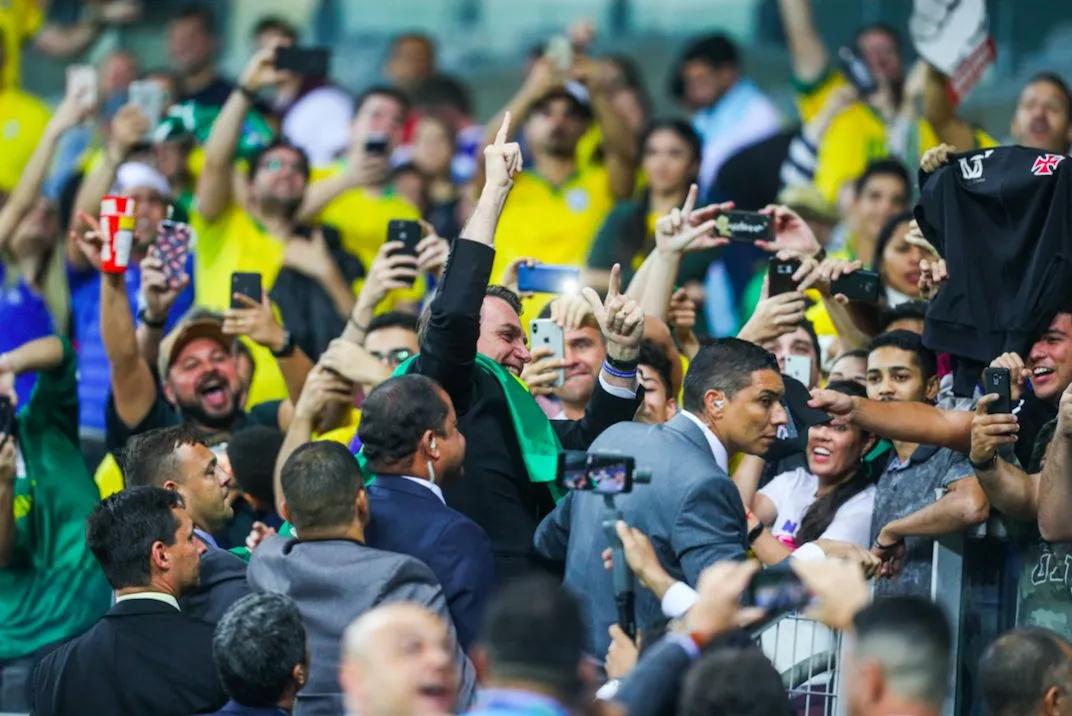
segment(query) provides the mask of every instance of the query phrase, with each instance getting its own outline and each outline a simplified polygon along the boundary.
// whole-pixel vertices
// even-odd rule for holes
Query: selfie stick
[[[615,503],[613,495],[606,493],[603,497],[606,510],[606,516],[603,522],[604,531],[612,551],[612,574],[619,626],[628,637],[635,642],[636,636],[635,609],[635,595],[632,572],[626,560],[622,543],[616,528],[617,522],[623,518]]]

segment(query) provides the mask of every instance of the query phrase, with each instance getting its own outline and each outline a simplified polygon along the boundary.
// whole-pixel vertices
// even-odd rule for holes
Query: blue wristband
[[[635,367],[630,371],[625,371],[617,369],[611,366],[608,361],[605,360],[602,366],[602,370],[614,377],[622,379],[628,379],[635,378],[637,374],[637,371]]]

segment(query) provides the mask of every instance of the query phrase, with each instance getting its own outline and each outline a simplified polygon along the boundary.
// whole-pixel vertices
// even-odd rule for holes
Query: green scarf
[[[477,368],[494,377],[502,388],[509,409],[515,432],[531,483],[545,483],[557,503],[566,495],[556,483],[559,454],[562,450],[561,444],[549,420],[522,381],[492,359],[478,353],[476,357]],[[392,377],[407,374],[416,356],[399,365]],[[359,452],[358,460],[367,475],[367,462]]]
[[[494,377],[503,389],[524,461],[532,483],[545,483],[557,504],[566,494],[557,484],[558,456],[562,449],[561,444],[549,420],[521,380],[494,361],[481,354],[476,354],[477,367]],[[372,484],[376,479],[368,468],[368,462],[363,449],[355,457],[364,476],[366,485]],[[416,356],[402,363],[394,372],[392,378],[407,374]],[[293,536],[293,527],[287,521],[278,532],[281,536]],[[240,549],[246,554],[239,554],[247,559],[248,552],[243,548],[236,548],[235,553]]]

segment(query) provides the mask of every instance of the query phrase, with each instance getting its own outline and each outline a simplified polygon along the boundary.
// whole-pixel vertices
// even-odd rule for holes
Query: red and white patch
[[[1032,173],[1037,176],[1051,176],[1059,163],[1065,159],[1065,155],[1049,154],[1036,158],[1032,168]]]

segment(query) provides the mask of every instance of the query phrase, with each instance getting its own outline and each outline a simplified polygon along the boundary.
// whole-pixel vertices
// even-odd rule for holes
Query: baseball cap
[[[180,353],[189,343],[202,338],[215,341],[230,354],[233,348],[233,339],[224,334],[222,328],[222,321],[209,317],[185,318],[161,341],[158,357],[158,369],[161,380],[165,380],[171,366]]]
[[[811,395],[809,389],[801,382],[791,377],[782,375],[785,388],[783,403],[791,414],[796,424],[804,428],[808,428],[828,423],[832,420],[831,416],[824,411],[810,406]]]

